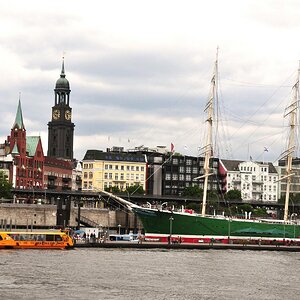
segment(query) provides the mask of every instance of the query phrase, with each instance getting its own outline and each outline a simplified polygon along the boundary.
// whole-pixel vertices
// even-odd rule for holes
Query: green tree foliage
[[[7,180],[5,175],[3,171],[0,171],[0,198],[5,198],[7,199],[12,198],[12,194],[11,192],[12,186]]]
[[[126,189],[126,193],[127,191],[130,195],[133,194],[145,194],[145,192],[143,188],[141,187],[143,186],[137,185],[133,185],[135,186],[131,186]]]
[[[267,217],[268,215],[266,209],[267,208],[257,208],[253,210],[253,215],[251,216],[256,217]]]
[[[229,190],[224,196],[225,199],[229,201],[232,200],[240,200],[241,198],[241,192],[237,190]]]
[[[196,186],[197,185],[193,186],[187,187],[183,190],[182,196],[198,197],[198,198],[202,196],[203,192],[203,190],[198,187],[200,186]]]

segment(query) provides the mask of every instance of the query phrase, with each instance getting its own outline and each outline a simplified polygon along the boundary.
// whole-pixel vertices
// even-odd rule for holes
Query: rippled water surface
[[[0,299],[157,299],[300,299],[300,253],[235,251],[227,250],[223,251],[215,250],[200,251],[196,250],[162,250],[77,249],[68,251],[64,250],[0,250]]]

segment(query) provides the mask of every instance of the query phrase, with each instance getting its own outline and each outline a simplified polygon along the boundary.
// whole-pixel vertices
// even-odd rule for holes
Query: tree
[[[145,192],[143,188],[141,187],[143,186],[137,185],[133,185],[135,186],[131,186],[127,188],[126,189],[126,193],[127,191],[130,195],[133,194],[145,194]]]
[[[225,200],[229,200],[227,201],[234,200],[240,200],[241,198],[241,192],[238,190],[229,190],[224,196]]]
[[[7,180],[5,173],[2,171],[0,171],[0,198],[12,198],[12,194],[11,192],[12,186]]]
[[[182,195],[184,196],[197,197],[199,198],[202,194],[203,192],[203,190],[199,188],[200,187],[196,185],[194,186],[186,187],[183,191]]]

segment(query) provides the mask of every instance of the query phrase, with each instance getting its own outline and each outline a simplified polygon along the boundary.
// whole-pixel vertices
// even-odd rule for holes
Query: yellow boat
[[[48,231],[50,232],[44,231],[28,232],[16,231],[12,232],[6,231],[2,231],[4,232],[0,232],[0,249],[68,249],[73,247],[74,245],[72,238],[64,232],[60,231]]]

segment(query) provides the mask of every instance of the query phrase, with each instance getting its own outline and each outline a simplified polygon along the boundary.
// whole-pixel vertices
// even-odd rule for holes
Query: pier
[[[141,243],[133,242],[126,242],[122,241],[118,242],[113,241],[108,241],[104,243],[76,243],[73,248],[93,248],[116,249],[135,249],[156,250],[154,249],[163,250],[233,250],[248,251],[273,251],[296,252],[300,252],[300,246],[275,245],[271,245],[237,244],[227,244],[217,243],[211,244],[207,243],[193,244],[174,244],[151,242],[145,242]]]

